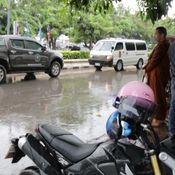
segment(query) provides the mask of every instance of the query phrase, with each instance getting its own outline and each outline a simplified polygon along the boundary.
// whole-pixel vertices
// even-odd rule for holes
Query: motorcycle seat
[[[82,141],[70,132],[66,131],[55,126],[49,125],[40,125],[38,128],[38,130],[39,134],[43,137],[44,141],[46,141],[51,147],[57,151],[66,158],[73,163],[75,163],[89,156],[95,151],[99,144],[87,144]]]

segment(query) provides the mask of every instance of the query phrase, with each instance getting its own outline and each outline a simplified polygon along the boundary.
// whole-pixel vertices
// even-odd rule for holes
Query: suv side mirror
[[[112,52],[114,50],[114,46],[112,46],[111,49]]]
[[[42,49],[43,52],[47,50],[46,46],[43,46]]]

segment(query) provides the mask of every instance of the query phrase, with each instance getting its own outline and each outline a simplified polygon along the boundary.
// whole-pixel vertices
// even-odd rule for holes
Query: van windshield
[[[5,42],[3,38],[0,38],[0,47],[3,46],[5,46]]]
[[[100,51],[111,51],[112,47],[116,46],[115,45],[115,41],[102,41],[98,42],[94,47],[93,50]]]

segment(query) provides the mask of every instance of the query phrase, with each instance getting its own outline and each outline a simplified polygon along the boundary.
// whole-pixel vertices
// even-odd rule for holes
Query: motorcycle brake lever
[[[151,130],[149,129],[147,124],[140,123],[142,124],[139,125],[143,128],[143,131],[151,132]]]

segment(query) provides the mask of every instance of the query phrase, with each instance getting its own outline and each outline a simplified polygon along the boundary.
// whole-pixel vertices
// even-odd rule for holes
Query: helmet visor
[[[118,111],[123,115],[133,119],[137,121],[143,122],[147,120],[148,120],[148,118],[152,117],[155,111],[156,105],[156,104],[150,101],[146,100],[142,98],[131,96],[127,96],[129,97],[124,97],[120,99],[120,103]]]

